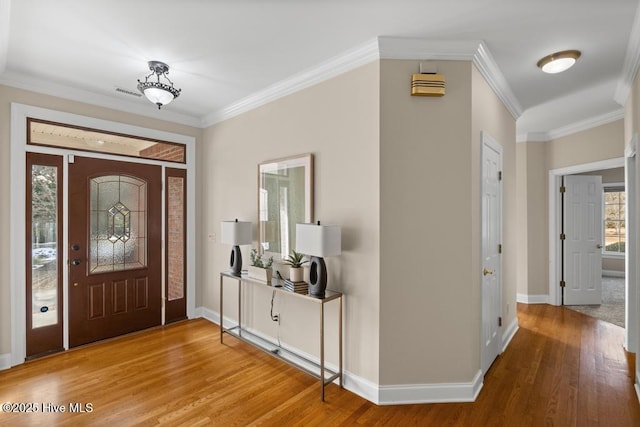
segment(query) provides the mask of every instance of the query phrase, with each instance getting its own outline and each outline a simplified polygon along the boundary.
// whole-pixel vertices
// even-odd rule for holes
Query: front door
[[[88,158],[77,156],[69,165],[69,320],[69,346],[73,347],[95,341],[143,329],[161,324],[161,272],[162,170],[160,166]]]
[[[563,219],[564,235],[564,305],[596,305],[601,304],[602,296],[602,191],[601,176],[584,176],[574,175],[564,177],[564,214]]]
[[[502,273],[501,266],[502,210],[502,187],[501,183],[502,157],[502,147],[487,135],[483,133],[482,152],[482,282],[482,341],[481,358],[482,370],[485,374],[493,362],[500,353],[502,340],[501,325],[502,286],[501,281]]]

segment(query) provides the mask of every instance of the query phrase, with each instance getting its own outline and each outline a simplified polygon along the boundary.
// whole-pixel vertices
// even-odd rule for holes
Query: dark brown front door
[[[69,343],[71,347],[143,329],[161,324],[161,210],[162,172],[159,166],[93,159],[76,156],[73,163],[69,164],[69,272]]]

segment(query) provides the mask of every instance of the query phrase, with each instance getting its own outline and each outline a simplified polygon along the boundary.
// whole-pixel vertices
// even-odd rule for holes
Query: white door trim
[[[626,293],[625,297],[626,313],[625,323],[626,327],[624,345],[627,351],[637,353],[639,349],[638,336],[638,317],[639,313],[638,296],[639,291],[637,262],[638,252],[638,218],[637,205],[638,201],[637,174],[638,158],[637,154],[638,134],[634,134],[625,152],[625,189],[627,197],[626,226],[626,246],[625,267]]]
[[[481,165],[480,169],[481,191],[481,207],[484,202],[484,171],[485,167],[484,160],[484,151],[488,148],[498,153],[500,160],[499,170],[502,171],[503,165],[503,147],[488,134],[484,130],[481,134]],[[494,355],[487,354],[486,339],[484,332],[485,318],[484,319],[485,306],[488,302],[484,300],[484,289],[480,291],[481,301],[481,354],[481,369],[483,376],[495,359],[493,359]],[[502,257],[498,255],[498,260],[496,270],[498,285],[498,317],[502,317],[503,295],[503,290],[502,277],[503,273],[502,262]],[[499,183],[498,197],[499,211],[498,240],[502,243],[503,233],[503,217],[502,213],[503,205],[503,189],[501,183]],[[498,326],[498,336],[499,341],[496,356],[502,351],[503,345],[502,326]],[[484,249],[484,232],[482,232],[480,243],[481,262],[483,265],[486,257]],[[481,228],[485,226],[483,209],[481,209]],[[483,272],[479,270],[481,285],[484,285]]]
[[[11,103],[11,160],[10,171],[11,187],[10,198],[11,204],[10,225],[10,277],[11,311],[11,367],[25,362],[26,350],[26,335],[25,249],[24,233],[25,227],[25,153],[29,151],[60,155],[64,155],[64,188],[67,188],[68,154],[87,155],[79,152],[57,148],[30,146],[26,144],[27,117],[110,131],[166,141],[181,143],[186,146],[187,165],[143,159],[135,159],[140,163],[154,164],[187,169],[187,315],[189,319],[196,316],[195,305],[195,232],[195,169],[196,165],[195,148],[196,141],[194,137],[172,133],[84,116],[15,103]],[[91,157],[123,161],[123,157],[92,153]],[[64,346],[68,350],[68,319],[65,314]],[[66,222],[63,231],[63,247],[68,247]],[[64,306],[67,311],[68,303],[66,286],[64,286]],[[66,267],[63,271],[63,283],[68,283],[68,274]],[[62,255],[63,265],[67,265],[67,251],[63,250]],[[68,205],[67,191],[65,189],[63,205]],[[66,209],[63,220],[67,222]]]
[[[548,175],[549,231],[549,304],[559,306],[561,303],[561,294],[559,284],[561,275],[560,268],[560,257],[561,251],[559,238],[562,220],[561,215],[561,204],[560,191],[561,177],[565,175],[581,173],[603,169],[609,169],[624,166],[624,158],[617,158],[585,164],[572,166],[550,170]]]

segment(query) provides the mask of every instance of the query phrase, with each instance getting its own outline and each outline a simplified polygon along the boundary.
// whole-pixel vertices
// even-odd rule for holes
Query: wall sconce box
[[[445,95],[445,80],[444,75],[434,74],[412,74],[411,96],[420,96],[441,97]]]

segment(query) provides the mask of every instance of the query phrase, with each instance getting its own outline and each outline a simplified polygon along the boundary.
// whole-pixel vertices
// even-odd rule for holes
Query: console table
[[[341,389],[343,387],[342,344],[342,293],[326,289],[325,298],[319,298],[308,295],[296,293],[279,286],[282,281],[275,279],[269,284],[260,280],[251,278],[247,275],[237,276],[227,272],[220,272],[220,342],[223,343],[223,335],[227,333],[249,344],[266,352],[290,365],[299,369],[320,380],[321,390],[321,400],[324,402],[325,386],[338,378]],[[247,285],[263,287],[276,292],[287,297],[298,298],[319,306],[320,326],[320,359],[319,364],[305,357],[301,356],[263,338],[249,331],[242,326],[242,288]],[[324,342],[324,316],[325,304],[335,300],[338,304],[338,339],[339,365],[337,373],[325,367]],[[237,280],[238,298],[238,321],[236,325],[228,328],[224,326],[223,308],[224,294],[224,278]]]

